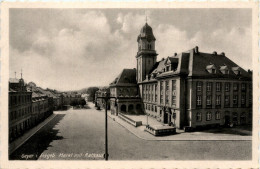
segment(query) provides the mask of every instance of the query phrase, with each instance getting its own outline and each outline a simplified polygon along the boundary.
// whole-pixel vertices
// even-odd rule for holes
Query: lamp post
[[[97,99],[99,98],[104,99],[105,103],[105,152],[104,157],[107,162],[108,158],[109,155],[108,152],[108,140],[107,125],[107,108],[108,106],[107,101],[111,99],[111,98],[115,98],[116,99],[115,97],[110,97],[107,92],[105,92],[105,96],[97,97]]]
[[[147,127],[148,125],[148,113],[146,111],[147,121]]]

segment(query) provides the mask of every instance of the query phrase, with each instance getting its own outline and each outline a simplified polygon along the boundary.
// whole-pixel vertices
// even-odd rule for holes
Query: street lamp
[[[105,103],[105,152],[104,157],[107,162],[108,158],[109,155],[108,152],[108,140],[107,125],[107,108],[108,106],[107,101],[111,99],[111,98],[115,98],[116,99],[115,97],[110,97],[107,92],[105,92],[105,96],[97,97],[98,98],[104,99]]]

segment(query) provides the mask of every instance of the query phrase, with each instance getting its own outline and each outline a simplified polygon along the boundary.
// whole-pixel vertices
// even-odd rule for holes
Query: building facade
[[[219,54],[216,52],[208,53],[200,52],[198,47],[189,50],[157,61],[157,54],[155,48],[155,42],[156,40],[151,27],[146,23],[141,30],[137,39],[138,45],[138,51],[136,56],[137,66],[135,78],[137,80],[130,86],[125,85],[125,87],[122,91],[128,91],[135,87],[137,88],[136,98],[132,100],[128,97],[127,104],[137,105],[141,104],[141,111],[155,118],[160,122],[180,128],[187,126],[197,128],[205,126],[230,125],[230,124],[239,125],[252,123],[252,72],[244,70],[226,56],[223,52]],[[110,92],[119,98],[118,92],[121,86],[116,85],[119,78],[110,84]],[[120,99],[118,99],[117,107],[114,106],[115,111],[125,112],[118,103]],[[127,73],[120,79],[130,79],[132,75],[131,73]],[[111,108],[116,101],[111,100]],[[131,113],[138,113],[137,110]]]
[[[53,113],[53,99],[45,94],[33,83],[26,84],[23,79],[10,78],[9,81],[9,142],[11,142],[39,123],[45,119]]]
[[[9,82],[9,140],[10,142],[20,136],[25,132],[31,127],[31,119],[32,93],[27,91],[26,88],[23,78],[19,79],[14,78],[16,79],[10,79]]]
[[[31,116],[32,125],[37,125],[37,124],[45,119],[52,114],[53,110],[53,99],[50,97],[49,97],[46,95],[34,92],[32,94],[32,118]]]

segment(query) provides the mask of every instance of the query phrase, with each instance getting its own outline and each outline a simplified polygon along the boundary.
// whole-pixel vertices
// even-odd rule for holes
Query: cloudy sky
[[[148,23],[153,29],[156,39],[156,49],[158,54],[158,60],[164,57],[170,56],[175,53],[186,51],[198,45],[201,52],[225,52],[228,57],[245,69],[252,69],[252,43],[251,30],[252,26],[250,9],[136,9],[25,9],[10,9],[10,77],[14,77],[15,70],[18,75],[23,68],[23,77],[27,82],[33,81],[39,86],[46,88],[54,88],[60,90],[75,90],[90,86],[104,86],[109,84],[120,72],[124,68],[133,68],[137,65],[135,57],[137,50],[137,44],[136,40],[141,28],[145,23],[145,16],[148,15]]]

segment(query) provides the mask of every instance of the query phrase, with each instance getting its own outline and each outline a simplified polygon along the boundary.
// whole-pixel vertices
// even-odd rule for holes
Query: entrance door
[[[225,126],[228,126],[230,123],[230,116],[226,115],[225,118]]]
[[[168,122],[168,113],[164,112],[164,121],[163,121],[166,125]]]

